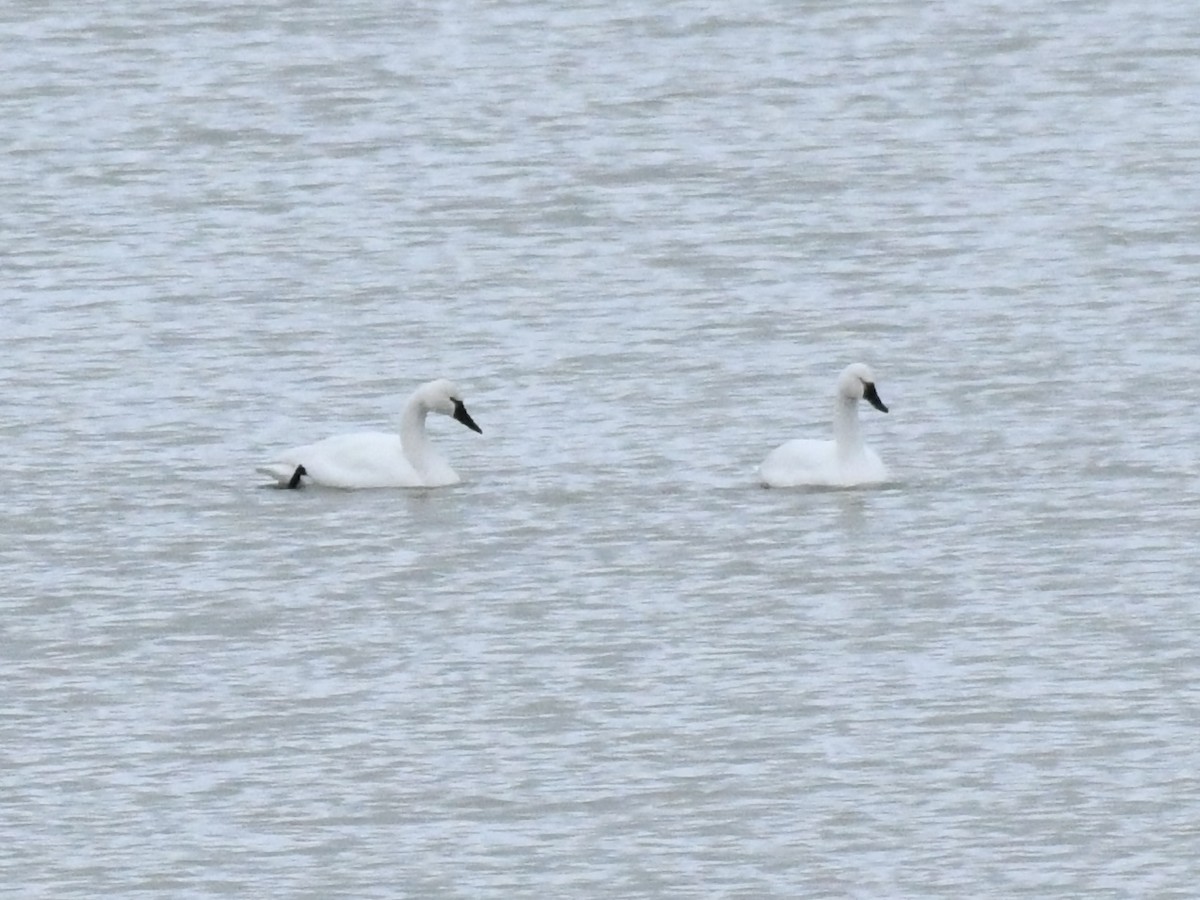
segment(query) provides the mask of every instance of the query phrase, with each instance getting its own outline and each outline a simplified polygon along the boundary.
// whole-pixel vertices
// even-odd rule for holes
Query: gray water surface
[[[669,2],[213,3],[15,4],[0,13],[0,303],[0,882],[19,897],[1193,897],[1200,879],[1200,600],[1197,596],[1200,199],[1200,22],[1191,3]],[[276,450],[349,429],[388,427],[417,383],[442,375],[457,380],[483,436],[431,416],[430,431],[465,483],[438,491],[269,491],[253,468]],[[881,489],[764,491],[755,467],[782,440],[827,434],[835,375],[856,359],[871,363],[890,414],[861,410],[866,436],[896,475]]]

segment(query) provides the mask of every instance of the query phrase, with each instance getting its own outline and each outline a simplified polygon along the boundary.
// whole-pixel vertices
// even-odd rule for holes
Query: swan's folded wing
[[[283,462],[273,462],[268,464],[257,466],[256,471],[275,479],[280,486],[287,486],[291,480],[296,470],[296,465]]]
[[[382,432],[362,432],[331,437],[313,444],[289,450],[281,454],[279,466],[303,465],[309,480],[316,484],[332,487],[348,489],[422,486],[422,480],[405,457],[398,435]]]
[[[765,485],[773,487],[790,487],[836,483],[836,451],[832,442],[797,439],[784,443],[770,452],[760,467],[760,478]]]

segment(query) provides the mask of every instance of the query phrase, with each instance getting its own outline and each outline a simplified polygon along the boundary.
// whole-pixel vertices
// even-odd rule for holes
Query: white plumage
[[[859,399],[865,399],[881,412],[889,411],[876,392],[874,376],[870,368],[861,362],[848,366],[841,374],[836,385],[833,429],[835,438],[831,441],[800,439],[788,441],[770,452],[760,467],[762,484],[772,487],[825,486],[842,487],[883,482],[888,478],[888,470],[877,454],[863,444],[858,415]]]
[[[410,397],[402,414],[399,433],[363,432],[336,436],[283,452],[273,461],[257,469],[270,476],[282,487],[299,487],[306,478],[315,484],[346,489],[397,487],[439,487],[458,483],[461,479],[429,441],[425,426],[427,413],[434,412],[450,416],[475,431],[482,432],[467,412],[460,393],[452,382],[442,379],[421,385]]]

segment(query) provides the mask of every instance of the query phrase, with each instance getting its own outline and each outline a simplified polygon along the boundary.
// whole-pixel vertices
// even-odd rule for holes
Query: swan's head
[[[467,411],[462,398],[462,394],[452,382],[446,379],[440,379],[427,383],[418,389],[417,397],[426,409],[449,416],[477,433],[482,433],[481,428],[476,424]]]
[[[887,413],[888,409],[879,396],[876,389],[874,376],[870,367],[862,363],[856,363],[847,367],[841,374],[838,380],[837,389],[840,397],[846,400],[855,400],[864,399],[881,412]]]

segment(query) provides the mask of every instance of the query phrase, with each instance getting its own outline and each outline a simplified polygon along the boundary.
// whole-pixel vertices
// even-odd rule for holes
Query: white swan
[[[862,362],[848,366],[839,377],[836,385],[833,441],[824,441],[800,439],[788,441],[770,452],[760,467],[760,474],[763,485],[771,487],[790,487],[806,485],[843,487],[887,481],[888,472],[878,455],[863,444],[857,410],[859,400],[865,398],[873,407],[885,413],[889,411],[878,395],[872,370]]]
[[[259,472],[273,477],[280,487],[297,488],[305,476],[315,484],[346,489],[395,487],[435,487],[456,484],[461,479],[428,440],[425,427],[426,415],[431,411],[450,416],[474,431],[482,433],[465,408],[458,389],[448,380],[442,379],[423,384],[410,397],[402,415],[399,433],[363,432],[331,437],[315,443],[285,451],[274,461],[258,468]]]

